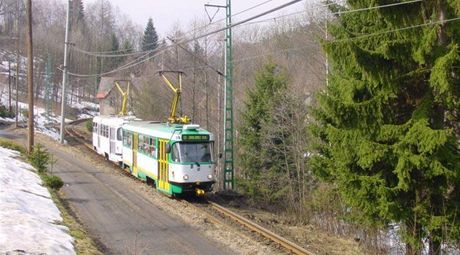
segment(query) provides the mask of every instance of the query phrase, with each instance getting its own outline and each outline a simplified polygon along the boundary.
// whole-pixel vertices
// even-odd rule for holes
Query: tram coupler
[[[195,193],[197,197],[201,197],[204,196],[205,192],[203,189],[197,188],[195,189]]]

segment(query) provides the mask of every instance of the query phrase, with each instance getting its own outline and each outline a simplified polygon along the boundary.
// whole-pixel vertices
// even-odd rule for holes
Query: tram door
[[[133,154],[133,161],[132,170],[132,174],[137,177],[138,170],[137,167],[137,160],[138,144],[139,140],[138,137],[139,137],[137,133],[134,133],[133,136],[132,150]]]
[[[116,144],[115,145],[116,135],[116,129],[114,128],[110,128],[110,132],[109,137],[110,137],[109,141],[110,145],[110,154],[115,154],[115,150]]]
[[[99,150],[100,148],[100,136],[102,135],[102,131],[101,131],[103,126],[102,125],[98,125],[97,134],[97,146]]]
[[[166,149],[167,140],[161,139],[159,139],[158,164],[158,175],[159,173],[158,180],[158,188],[167,192],[169,192],[168,173],[168,160],[167,156]]]

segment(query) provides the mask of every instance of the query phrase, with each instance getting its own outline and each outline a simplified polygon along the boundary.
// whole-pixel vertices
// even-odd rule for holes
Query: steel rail
[[[245,227],[252,231],[257,233],[261,235],[275,243],[279,245],[288,251],[294,254],[301,255],[313,255],[315,254],[298,245],[259,225],[232,211],[222,206],[211,201],[207,201],[211,208]],[[69,135],[84,141],[80,141],[80,142],[89,149],[93,151],[91,146],[85,142],[83,136],[76,131],[70,128],[68,129],[66,126],[66,130]],[[192,203],[189,203],[196,208],[204,212],[206,211],[196,206]],[[78,123],[71,123],[73,124],[77,124],[82,122],[84,120],[78,120]]]
[[[251,230],[262,235],[267,238],[276,243],[280,245],[289,251],[295,254],[302,255],[313,255],[313,253],[294,243],[284,238],[261,226],[241,216],[236,213],[213,202],[208,201],[212,208],[221,213]]]

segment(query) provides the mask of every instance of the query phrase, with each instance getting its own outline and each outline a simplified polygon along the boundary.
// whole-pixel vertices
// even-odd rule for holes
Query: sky
[[[110,0],[113,6],[118,7],[121,11],[127,15],[136,23],[140,25],[143,29],[147,23],[149,16],[153,19],[154,25],[160,36],[164,36],[168,34],[176,24],[180,24],[182,29],[187,30],[187,25],[197,19],[208,20],[203,4],[225,5],[226,0],[127,0]],[[267,2],[259,7],[236,16],[234,18],[233,22],[246,18],[281,5],[291,0],[232,0],[232,13],[236,13],[240,11],[251,7],[261,3]],[[305,6],[305,2],[315,0],[305,0],[263,18],[264,19],[275,16],[297,11]],[[225,9],[220,9],[214,20],[225,18]],[[217,9],[211,7],[208,11],[212,16]],[[95,0],[87,0],[83,2],[92,2]]]

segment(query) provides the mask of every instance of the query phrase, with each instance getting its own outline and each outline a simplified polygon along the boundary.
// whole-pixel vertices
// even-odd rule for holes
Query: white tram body
[[[103,156],[108,160],[119,163],[123,162],[122,153],[123,153],[122,148],[122,125],[129,122],[137,119],[133,116],[124,116],[108,115],[106,116],[97,116],[93,118],[93,126],[92,141],[93,149],[99,154]]]

